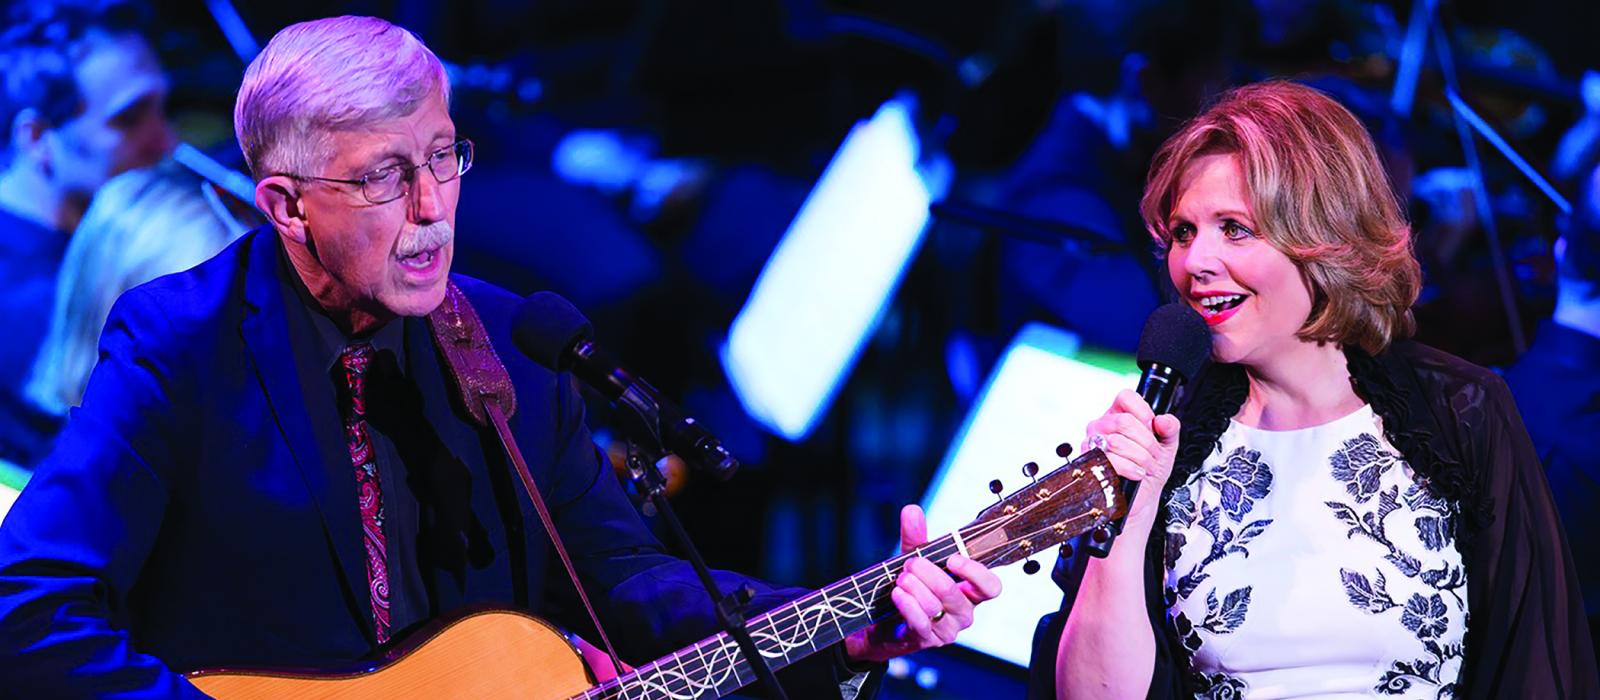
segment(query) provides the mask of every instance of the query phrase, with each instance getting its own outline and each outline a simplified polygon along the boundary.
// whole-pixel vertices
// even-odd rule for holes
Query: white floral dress
[[[1166,514],[1165,591],[1169,618],[1191,656],[1190,678],[1201,697],[1360,697],[1451,698],[1461,666],[1468,611],[1465,573],[1454,541],[1454,509],[1426,489],[1396,449],[1386,441],[1370,405],[1359,410],[1325,425],[1293,431],[1266,431],[1232,422],[1200,469],[1175,490]]]

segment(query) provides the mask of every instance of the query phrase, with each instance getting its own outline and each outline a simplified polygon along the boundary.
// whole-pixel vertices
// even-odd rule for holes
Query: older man
[[[519,605],[582,628],[563,569],[549,565],[549,541],[517,489],[498,448],[453,399],[424,316],[440,305],[452,280],[475,308],[517,388],[513,429],[582,578],[625,658],[642,661],[714,630],[712,612],[686,564],[663,554],[596,455],[573,384],[519,356],[508,338],[515,297],[450,271],[456,203],[474,151],[449,118],[449,83],[437,58],[411,34],[379,19],[343,17],[295,25],[279,33],[247,70],[236,106],[236,130],[257,181],[257,204],[272,221],[197,269],[137,288],[120,299],[102,339],[103,356],[78,412],[0,530],[0,672],[8,691],[48,695],[169,696],[195,692],[175,671],[224,666],[327,667],[367,656],[420,624],[472,604]],[[946,642],[970,623],[974,605],[998,593],[998,580],[978,563],[957,556],[946,564],[958,582],[926,560],[913,560],[892,595],[906,623],[854,635],[837,652],[794,667],[786,680],[794,697],[836,696],[849,687],[854,665]],[[759,585],[756,606],[771,606],[796,593]],[[920,513],[908,508],[905,538],[922,540]]]

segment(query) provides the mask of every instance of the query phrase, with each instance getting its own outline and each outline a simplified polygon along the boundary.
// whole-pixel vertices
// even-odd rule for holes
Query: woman
[[[1407,340],[1421,277],[1405,220],[1367,132],[1347,110],[1315,89],[1275,81],[1234,90],[1168,140],[1153,160],[1140,213],[1162,249],[1177,295],[1205,318],[1213,339],[1212,362],[1188,389],[1177,416],[1156,416],[1134,392],[1124,391],[1088,429],[1088,446],[1101,446],[1123,477],[1143,482],[1111,554],[1081,566],[1054,665],[1058,698],[1363,696],[1442,697],[1594,697],[1600,692],[1570,559],[1543,474],[1504,383],[1490,372]]]
[[[244,227],[225,212],[202,180],[170,162],[154,167],[129,171],[109,180],[99,191],[74,232],[63,259],[49,331],[37,357],[25,393],[39,408],[58,416],[79,403],[90,373],[98,359],[97,342],[115,300],[125,291],[160,276],[186,269],[211,257],[244,232]]]

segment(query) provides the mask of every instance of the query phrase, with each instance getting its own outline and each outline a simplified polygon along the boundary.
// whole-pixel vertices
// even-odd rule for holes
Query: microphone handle
[[[1143,371],[1136,390],[1157,415],[1169,413],[1183,378],[1174,368],[1158,363],[1150,363]],[[1109,529],[1092,530],[1085,548],[1095,557],[1105,557],[1115,537],[1121,531],[1122,523],[1120,519],[1110,524]],[[1124,480],[1123,495],[1130,507],[1139,490],[1140,481]]]

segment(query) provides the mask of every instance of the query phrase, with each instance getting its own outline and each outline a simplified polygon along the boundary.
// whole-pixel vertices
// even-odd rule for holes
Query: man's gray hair
[[[434,93],[449,103],[450,84],[442,63],[414,34],[379,18],[343,16],[294,24],[278,32],[246,69],[237,97],[234,115],[236,135],[252,173],[258,179],[277,174],[314,175],[328,158],[327,135],[331,132],[358,128],[365,123],[411,115]]]

